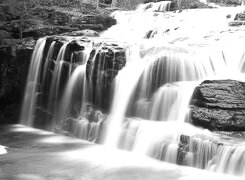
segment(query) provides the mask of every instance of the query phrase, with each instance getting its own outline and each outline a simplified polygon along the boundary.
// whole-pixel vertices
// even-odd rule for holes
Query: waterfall
[[[38,94],[38,86],[40,86],[38,83],[40,76],[40,72],[41,68],[40,68],[43,56],[44,47],[46,42],[45,39],[39,39],[37,42],[35,49],[34,49],[29,70],[27,81],[24,98],[22,108],[20,120],[21,123],[31,126],[33,125],[32,122],[33,117],[34,119],[34,114],[36,105],[36,101]]]
[[[178,84],[169,84],[165,85],[158,90],[153,96],[151,110],[149,114],[150,114],[150,118],[148,119],[155,120],[166,121],[170,121],[175,120],[180,122],[184,122],[185,118],[187,112],[185,112],[188,108],[188,104],[189,100],[191,97],[193,90],[196,85],[196,83],[184,83],[180,84],[176,83]]]
[[[146,11],[155,12],[165,12],[170,10],[170,7],[171,1],[159,1],[161,2],[149,3],[139,5],[137,9],[135,10],[137,11],[141,11],[148,12]]]
[[[169,12],[170,0],[140,5],[136,11],[117,11],[112,14],[117,20],[118,24],[101,33],[99,37],[84,37],[52,36],[38,40],[33,55],[28,77],[21,118],[21,123],[64,133],[93,142],[102,143],[112,148],[119,148],[167,162],[219,172],[237,175],[244,175],[245,151],[244,143],[237,141],[231,143],[228,136],[206,130],[192,125],[189,116],[189,104],[194,88],[202,81],[208,79],[219,79],[230,78],[238,80],[244,78],[244,51],[242,34],[235,36],[230,30],[225,15],[233,9],[215,9],[186,11],[180,13]],[[208,23],[200,20],[204,17],[209,19]],[[238,45],[234,51],[234,45]],[[229,40],[234,38],[234,42]]]

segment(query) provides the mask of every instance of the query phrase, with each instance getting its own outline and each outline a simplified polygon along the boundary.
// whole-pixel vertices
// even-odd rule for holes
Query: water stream
[[[136,11],[117,11],[113,15],[119,23],[101,34],[101,38],[73,37],[48,37],[39,40],[33,54],[22,111],[21,123],[56,131],[66,131],[75,136],[89,141],[103,143],[111,148],[119,148],[145,155],[164,161],[181,165],[191,166],[207,170],[237,175],[245,175],[245,149],[244,144],[238,137],[231,142],[228,136],[222,135],[191,125],[188,113],[190,99],[194,89],[201,81],[208,79],[230,79],[243,80],[244,66],[244,31],[229,27],[226,15],[238,13],[240,8],[231,8],[192,10],[186,10],[181,13],[167,12],[170,5],[168,1],[164,1],[140,6]]]

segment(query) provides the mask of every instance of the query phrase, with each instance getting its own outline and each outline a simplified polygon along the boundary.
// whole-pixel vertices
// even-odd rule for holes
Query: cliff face
[[[245,83],[233,80],[215,80],[213,81],[205,81],[198,86],[195,90],[191,102],[191,118],[194,125],[200,126],[211,130],[226,131],[245,131]]]
[[[25,83],[27,75],[31,57],[35,42],[34,40],[30,39],[31,40],[19,41],[7,41],[6,44],[0,46],[0,104],[0,123],[16,123],[18,119],[22,97],[24,91]]]

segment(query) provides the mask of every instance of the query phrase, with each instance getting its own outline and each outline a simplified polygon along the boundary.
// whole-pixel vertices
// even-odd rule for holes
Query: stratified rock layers
[[[214,80],[212,81],[208,80],[200,84],[194,91],[193,96],[191,102],[191,118],[194,125],[200,126],[211,130],[226,131],[245,131],[245,83],[233,80]]]

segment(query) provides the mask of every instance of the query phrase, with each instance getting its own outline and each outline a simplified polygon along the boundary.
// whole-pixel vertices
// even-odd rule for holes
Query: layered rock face
[[[237,14],[236,15],[235,17],[234,20],[229,23],[229,26],[241,26],[245,24],[245,11]]]
[[[191,118],[194,125],[200,126],[211,130],[226,131],[245,131],[245,83],[233,80],[215,80],[213,81],[205,81],[198,86],[195,90],[191,102]]]

